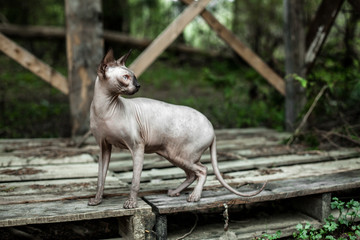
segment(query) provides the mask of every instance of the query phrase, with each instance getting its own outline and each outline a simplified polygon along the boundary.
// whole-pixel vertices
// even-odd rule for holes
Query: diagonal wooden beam
[[[319,6],[316,13],[314,18],[309,25],[309,29],[306,36],[306,44],[305,65],[306,74],[310,71],[315,62],[316,58],[320,52],[321,48],[325,42],[327,37],[341,7],[344,1],[345,0],[334,0],[330,1],[326,0],[323,0]]]
[[[211,0],[198,0],[189,5],[164,31],[154,40],[130,66],[129,68],[132,69],[137,76],[141,75],[160,54],[174,41],[187,25],[191,21],[203,10],[210,1]]]
[[[29,70],[65,94],[68,94],[69,92],[67,80],[64,76],[36,57],[25,49],[20,46],[5,36],[0,32],[0,50],[27,69]]]
[[[246,46],[229,30],[216,19],[211,13],[205,10],[200,14],[203,18],[211,28],[215,30],[219,37],[223,40],[240,56],[251,66],[263,77],[272,85],[283,95],[285,95],[285,84],[283,79],[275,72],[256,54],[252,50]],[[182,0],[184,3],[189,4],[193,3],[193,0]]]

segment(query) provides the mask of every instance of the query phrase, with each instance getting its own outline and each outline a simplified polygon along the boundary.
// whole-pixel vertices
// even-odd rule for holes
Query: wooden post
[[[155,214],[151,212],[151,209],[150,212],[140,211],[131,216],[130,216],[119,218],[119,232],[123,240],[124,239],[154,239],[154,235],[152,231],[153,228],[155,224],[156,219]]]
[[[103,32],[101,14],[101,0],[65,0],[66,24],[66,36],[67,48],[68,70],[69,94],[71,115],[72,119],[72,135],[74,136],[86,133],[89,128],[89,115],[90,105],[92,100],[94,83],[96,78],[96,69],[103,55]]]
[[[293,131],[296,127],[296,121],[299,114],[305,103],[305,89],[301,86],[299,82],[294,79],[293,74],[296,74],[304,78],[305,73],[304,63],[305,53],[305,41],[303,17],[303,12],[304,0],[299,0],[295,1],[291,0],[284,0],[284,20],[285,26],[284,31],[285,49],[286,87],[285,110],[285,123],[287,131]]]
[[[322,193],[324,194],[313,195],[297,198],[292,199],[293,204],[294,208],[295,208],[308,215],[323,223],[328,216],[330,215],[331,211],[330,207],[331,199],[331,193]]]
[[[164,214],[157,214],[156,219],[156,224],[155,226],[157,237],[158,240],[163,240],[167,239],[167,216]]]

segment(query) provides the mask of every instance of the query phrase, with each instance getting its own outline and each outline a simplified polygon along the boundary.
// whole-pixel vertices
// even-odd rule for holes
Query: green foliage
[[[27,137],[52,137],[65,136],[69,134],[70,129],[69,118],[69,108],[66,96],[44,82],[33,74],[24,70],[14,62],[5,64],[12,72],[6,72],[1,69],[0,74],[0,137],[14,138]]]
[[[283,107],[282,109],[283,100],[276,97],[278,93],[268,85],[264,79],[257,74],[253,69],[243,68],[239,71],[227,72],[225,73],[221,72],[229,68],[218,64],[219,70],[215,68],[204,68],[204,79],[208,82],[224,96],[224,107],[220,114],[226,113],[226,119],[231,119],[233,122],[232,126],[238,127],[259,126],[266,126],[275,128],[281,131],[283,123]],[[221,119],[221,114],[217,116]]]
[[[355,221],[356,218],[360,217],[360,204],[358,201],[352,200],[346,203],[334,197],[331,203],[331,209],[336,209],[339,211],[339,215],[336,219],[332,214],[325,220],[325,222],[321,229],[317,229],[310,224],[311,223],[301,224],[299,223],[296,227],[297,231],[292,234],[295,239],[306,239],[310,240],[323,239],[335,240],[346,239],[359,239],[356,237],[360,237],[360,225],[356,224]]]
[[[64,1],[62,0],[31,0],[27,1],[19,0],[13,0],[11,1],[0,1],[0,14],[1,18],[0,19],[1,22],[5,21],[9,23],[15,24],[34,25],[59,26],[65,26]]]
[[[292,77],[300,83],[303,88],[306,88],[308,85],[308,80],[304,78],[299,76],[300,75],[294,74],[292,74]]]
[[[253,240],[275,240],[280,238],[281,236],[281,232],[279,229],[277,232],[273,234],[269,234],[265,233],[260,236],[261,237],[257,237]]]

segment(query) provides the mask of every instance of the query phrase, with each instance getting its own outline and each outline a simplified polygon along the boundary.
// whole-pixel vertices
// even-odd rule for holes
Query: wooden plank
[[[229,30],[223,25],[208,11],[204,10],[201,14],[202,17],[213,30],[216,31],[217,35],[223,40],[239,55],[263,77],[277,90],[283,95],[285,95],[285,83],[283,79],[275,72],[256,54],[252,50],[246,46]],[[181,0],[187,4],[191,4],[194,0]]]
[[[343,157],[350,156],[353,154],[358,156],[358,152],[353,152],[348,155],[341,152],[333,151],[335,152],[328,153],[324,155],[289,155],[273,157],[259,158],[249,159],[235,160],[225,161],[219,162],[219,168],[222,173],[230,173],[227,175],[231,176],[231,173],[235,171],[241,171],[254,169],[273,168],[273,167],[286,166],[294,164],[301,164],[318,162],[325,161],[329,164],[331,164],[327,161],[339,160]],[[169,168],[160,168],[162,169],[151,168],[148,170],[144,170],[141,177],[142,181],[148,181],[156,179],[164,179],[181,178],[185,176],[185,174],[183,170],[179,168],[175,167]],[[115,175],[121,180],[127,182],[131,182],[132,178],[132,172],[122,172]],[[206,163],[202,162],[208,169],[208,174],[213,174],[213,170],[211,164],[208,162]],[[339,164],[345,164],[344,160],[339,162]],[[352,161],[357,161],[360,159],[356,158]]]
[[[322,47],[325,42],[327,37],[341,7],[344,1],[345,0],[336,0],[330,1],[323,0],[320,5],[313,20],[309,25],[309,29],[306,36],[306,47],[305,62],[306,72],[309,73]]]
[[[356,170],[360,169],[359,159],[351,159],[347,160],[335,161],[330,162],[318,163],[299,165],[280,167],[268,169],[262,169],[233,172],[227,173],[224,175],[227,183],[232,186],[235,187],[242,185],[245,183],[262,183],[266,181],[275,181],[287,179],[293,179],[318,176],[350,171]],[[154,194],[157,192],[167,192],[168,189],[175,189],[185,178],[185,174],[179,179],[175,179],[163,180],[154,178],[149,182],[142,182],[140,185],[141,194],[145,195]],[[209,175],[205,184],[204,189],[205,190],[224,189],[214,175]],[[190,192],[196,184],[194,183],[189,187],[188,191]]]
[[[65,39],[65,28],[63,27],[47,26],[23,25],[9,24],[0,24],[0,32],[1,32],[9,36],[18,37],[33,38],[59,38],[63,40]]]
[[[84,163],[94,163],[95,160],[93,156],[89,154],[86,153],[78,155],[51,159],[44,157],[34,157],[30,156],[26,157],[20,157],[9,154],[4,155],[0,155],[0,170],[1,172],[1,167],[20,167],[20,166],[24,167],[44,165],[51,165],[70,164],[79,163],[77,164]]]
[[[259,194],[253,197],[243,198],[237,196],[224,190],[216,191],[204,191],[201,200],[195,203],[190,203],[186,201],[186,195],[181,195],[175,198],[169,197],[165,194],[147,196],[143,197],[161,214],[189,211],[218,207],[222,207],[224,203],[233,205],[234,204],[242,204],[252,202],[260,202],[277,200],[303,196],[330,192],[356,188],[360,187],[360,170],[354,170],[356,171],[344,172],[335,174],[287,180],[282,180],[268,183],[267,188]]]
[[[57,165],[38,166],[30,167],[8,167],[0,169],[0,182],[27,181],[41,180],[54,179],[86,178],[93,177],[97,177],[98,167],[97,163],[87,163],[85,164]]]
[[[0,50],[27,69],[29,70],[51,85],[65,94],[69,94],[69,90],[67,80],[64,76],[36,57],[28,51],[9,39],[4,35],[0,32]]]
[[[17,150],[26,150],[34,148],[44,147],[55,146],[62,147],[64,148],[72,144],[70,139],[52,138],[36,138],[34,139],[0,139],[0,154],[5,152],[6,153],[12,153]]]
[[[291,179],[295,178],[316,176],[341,172],[351,171],[355,170],[360,169],[360,158],[352,158],[352,159],[321,162],[305,164],[276,167],[267,169],[260,169],[256,171],[252,172],[241,171],[235,172],[230,172],[226,174],[230,179],[226,181],[232,182],[232,178],[237,179],[243,182],[262,182],[268,180],[270,181],[284,179]]]
[[[56,193],[59,195],[65,194],[65,192],[73,192],[78,193],[81,197],[80,192],[85,191],[87,192],[92,191],[95,193],[97,185],[97,177],[92,178],[70,179],[47,180],[31,181],[13,182],[9,182],[5,184],[0,183],[0,196],[3,197],[7,196],[34,195],[39,195],[51,193]],[[118,180],[116,177],[110,175],[106,177],[105,188],[107,189],[111,189],[128,188],[128,184]]]
[[[66,47],[68,67],[69,93],[71,119],[72,123],[72,136],[77,136],[85,134],[89,128],[89,111],[92,100],[95,80],[97,76],[96,70],[103,56],[103,33],[101,0],[86,1],[78,0],[65,0],[66,30]]]
[[[174,41],[187,25],[191,21],[203,10],[210,1],[211,0],[200,0],[194,2],[189,6],[168,26],[141,54],[130,66],[129,68],[134,71],[135,75],[139,77],[164,50]]]
[[[17,226],[21,225],[63,222],[105,218],[126,216],[130,216],[136,214],[147,213],[151,213],[152,211],[150,206],[140,199],[138,199],[138,208],[134,209],[124,209],[122,205],[127,198],[125,197],[115,197],[111,198],[103,199],[103,203],[97,206],[87,206],[87,199],[40,203],[22,204],[12,205],[10,209],[8,205],[0,205],[0,227]]]
[[[0,183],[0,205],[17,204],[37,202],[62,201],[69,199],[87,199],[94,196],[96,192],[97,182],[97,178],[68,179],[39,181],[12,182],[4,184],[5,183]],[[112,176],[107,176],[105,184],[105,196],[123,196],[128,195],[129,190],[129,186],[125,183]]]

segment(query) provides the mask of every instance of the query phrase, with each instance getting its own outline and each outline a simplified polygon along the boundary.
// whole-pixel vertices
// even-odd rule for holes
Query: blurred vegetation
[[[183,53],[165,52],[139,79],[142,85],[141,90],[137,96],[144,96],[193,107],[204,113],[211,121],[216,128],[245,127],[263,126],[283,130],[284,120],[284,98],[256,72],[232,52],[230,48],[220,40],[201,18],[197,17],[175,41],[206,50],[215,50],[221,52],[223,56],[212,58]],[[304,108],[305,113],[312,100],[324,85],[328,84],[329,88],[319,102],[308,123],[308,132],[301,137],[316,148],[325,137],[323,131],[333,131],[350,137],[355,143],[358,139],[360,110],[358,104],[360,97],[359,49],[360,43],[359,13],[354,10],[351,5],[345,2],[312,71],[306,78],[308,82],[307,93],[308,105]],[[21,137],[66,137],[70,135],[70,121],[68,101],[67,97],[1,53],[0,58],[0,138]],[[283,0],[218,0],[210,2],[208,9],[225,25],[267,62],[279,75],[284,76],[283,24]],[[103,21],[105,29],[126,33],[134,37],[153,39],[186,7],[178,1],[162,0],[103,0]],[[64,0],[14,0],[10,1],[0,0],[0,23],[7,24],[57,26],[65,27]],[[66,76],[66,59],[65,40],[11,38]],[[306,0],[306,25],[310,22],[321,0],[312,1]],[[127,51],[129,46],[105,42],[105,48],[113,47],[117,57]],[[128,62],[133,61],[142,49],[136,49]]]

